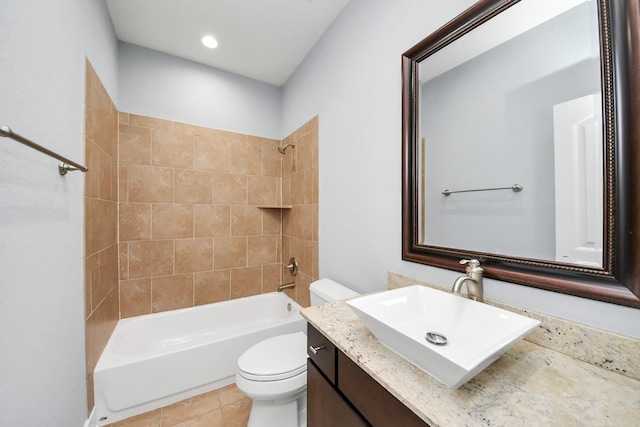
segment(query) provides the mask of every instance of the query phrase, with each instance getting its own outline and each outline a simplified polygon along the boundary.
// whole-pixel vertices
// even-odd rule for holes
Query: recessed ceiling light
[[[212,49],[217,47],[218,45],[218,43],[215,38],[209,35],[202,37],[202,43],[207,47]]]

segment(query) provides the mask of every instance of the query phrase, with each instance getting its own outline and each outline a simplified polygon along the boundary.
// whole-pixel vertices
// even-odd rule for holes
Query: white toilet
[[[298,332],[272,337],[260,342],[243,353],[238,360],[238,369],[235,376],[237,387],[253,400],[248,427],[306,427],[306,385],[307,355],[306,350],[307,338],[305,333]],[[356,292],[328,279],[322,279],[310,284],[310,300],[312,305],[359,296]]]

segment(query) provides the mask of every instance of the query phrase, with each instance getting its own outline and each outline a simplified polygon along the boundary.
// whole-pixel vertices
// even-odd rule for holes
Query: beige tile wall
[[[291,210],[283,210],[283,263],[287,262],[291,257],[295,257],[299,266],[298,273],[294,278],[285,270],[283,281],[288,283],[293,279],[297,286],[292,290],[287,292],[303,306],[309,306],[309,286],[311,282],[318,279],[318,205],[319,201],[318,190],[318,156],[319,120],[316,116],[284,139],[283,145],[293,142],[296,144],[294,149],[288,148],[283,158],[282,184],[283,204],[292,206]]]
[[[86,60],[85,71],[85,158],[88,170],[85,176],[85,297],[86,371],[89,410],[93,407],[93,371],[100,355],[119,317],[118,294],[117,191],[117,163],[118,113],[106,91],[90,63]]]
[[[304,184],[318,186],[311,176],[317,173],[317,118],[292,134],[301,136],[295,156],[290,149],[284,158],[277,150],[280,141],[125,113],[119,113],[119,178],[120,304],[121,318],[192,306],[274,291],[282,281],[283,215],[281,209],[264,209],[259,206],[280,205],[282,200],[283,162],[288,166],[287,176],[289,181],[304,179],[308,180],[292,192],[287,188],[287,198],[296,204],[285,214],[284,225],[292,229],[285,238],[288,247],[286,261],[293,252],[305,267],[296,280],[307,287],[317,268],[317,230],[317,208],[317,190],[305,190]],[[302,304],[309,299],[305,296],[300,296]]]

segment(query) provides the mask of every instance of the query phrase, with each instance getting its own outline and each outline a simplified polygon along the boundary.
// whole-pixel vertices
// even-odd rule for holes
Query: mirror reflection
[[[597,1],[565,0],[538,1],[524,0],[419,63],[418,140],[418,244],[595,267],[602,267],[603,223],[603,188],[604,170],[600,51]]]

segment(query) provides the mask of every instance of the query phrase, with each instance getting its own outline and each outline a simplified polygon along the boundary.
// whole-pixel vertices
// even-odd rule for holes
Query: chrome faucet
[[[466,268],[466,276],[457,277],[452,287],[452,293],[457,295],[464,296],[461,291],[462,285],[466,283],[467,293],[467,298],[481,302],[483,302],[483,270],[480,266],[480,262],[475,259],[468,260],[464,259],[459,261],[460,264],[468,264]]]

